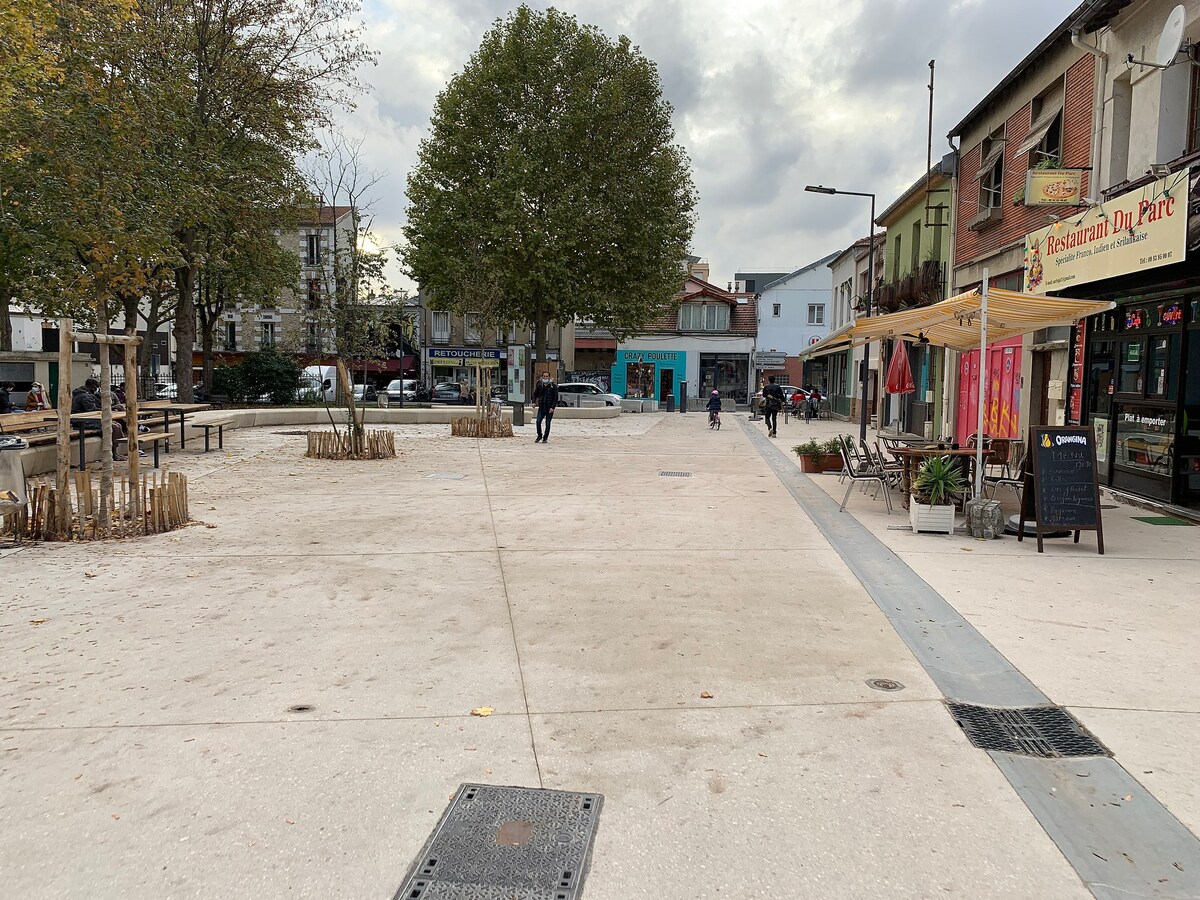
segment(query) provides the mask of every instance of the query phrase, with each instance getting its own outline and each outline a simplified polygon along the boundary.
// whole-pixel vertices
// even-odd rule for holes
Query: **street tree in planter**
[[[923,463],[915,480],[910,505],[910,521],[914,531],[944,531],[949,534],[954,532],[955,512],[954,499],[966,488],[958,459],[947,457],[932,457]]]
[[[430,128],[408,180],[409,207],[402,258],[410,274],[426,289],[435,308],[481,313],[484,322],[515,322],[533,327],[536,359],[546,360],[547,325],[584,316],[621,337],[637,331],[662,312],[687,276],[683,264],[693,232],[696,196],[686,152],[677,144],[656,67],[624,36],[612,41],[597,28],[551,8],[543,13],[522,5],[488,32],[478,50],[438,97]]]

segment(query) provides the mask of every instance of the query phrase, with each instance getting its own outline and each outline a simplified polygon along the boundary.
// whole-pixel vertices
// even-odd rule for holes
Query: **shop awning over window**
[[[982,180],[992,169],[995,165],[1003,156],[1005,144],[1003,140],[995,140],[995,145],[988,154],[982,161],[978,172],[975,177],[976,182]]]
[[[1048,98],[1037,120],[1032,123],[1029,135],[1016,150],[1017,156],[1028,153],[1039,145],[1051,127],[1057,116],[1061,113],[1063,106],[1063,100],[1060,95],[1052,99]]]
[[[980,290],[973,290],[939,303],[886,315],[860,318],[848,328],[830,336],[802,353],[801,357],[811,357],[883,339],[920,340],[923,336],[931,344],[966,352],[979,347],[982,316],[982,296]],[[1113,309],[1115,304],[1109,301],[1076,300],[993,288],[988,290],[987,338],[990,343],[1052,327],[1072,324],[1080,319]]]

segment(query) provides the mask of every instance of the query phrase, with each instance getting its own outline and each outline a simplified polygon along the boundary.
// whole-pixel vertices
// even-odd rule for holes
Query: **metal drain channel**
[[[1061,707],[999,708],[952,702],[946,703],[949,711],[974,746],[985,750],[1012,753],[1044,758],[1111,756],[1111,752],[1105,747]]]
[[[1200,896],[1200,840],[1114,759],[1107,756],[1046,758],[988,749],[989,755],[1094,896],[1106,900],[1153,897],[1193,900]],[[850,514],[838,512],[838,504],[744,419],[739,419],[750,442],[862,585],[948,701],[986,707],[1053,707],[1049,700],[936,591]]]
[[[659,477],[669,477],[688,478],[692,477],[692,472],[676,471],[659,471]]]

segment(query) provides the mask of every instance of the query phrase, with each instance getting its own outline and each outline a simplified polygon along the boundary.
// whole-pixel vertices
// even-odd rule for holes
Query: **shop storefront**
[[[1111,300],[1117,304],[1115,310],[1089,319],[1075,330],[1075,364],[1068,387],[1070,421],[1093,425],[1096,431],[1099,472],[1102,483],[1141,497],[1172,504],[1200,508],[1200,266],[1186,247],[1188,172],[1184,170],[1108,201],[1102,219],[1093,209],[1071,229],[1061,229],[1056,241],[1041,240],[1040,253],[1032,254],[1032,276],[1054,282],[1051,288],[1073,297]]]
[[[669,395],[678,395],[681,385],[686,379],[687,353],[683,351],[661,350],[618,350],[612,371],[611,382],[613,392],[629,399],[651,399],[660,400]]]
[[[700,353],[699,358],[699,396],[703,397],[709,395],[713,389],[720,391],[722,397],[741,403],[746,403],[749,378],[749,358],[747,354]]]
[[[471,387],[475,386],[477,366],[495,370],[492,374],[494,383],[504,383],[507,350],[472,347],[474,348],[428,348],[427,353],[428,370],[431,378],[431,385],[446,382],[455,382]]]

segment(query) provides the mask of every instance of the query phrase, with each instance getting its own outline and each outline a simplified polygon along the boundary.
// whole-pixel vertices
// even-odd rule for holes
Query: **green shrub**
[[[291,358],[282,355],[271,348],[247,353],[239,365],[248,400],[267,396],[272,403],[283,405],[295,402],[300,381],[301,369]]]

